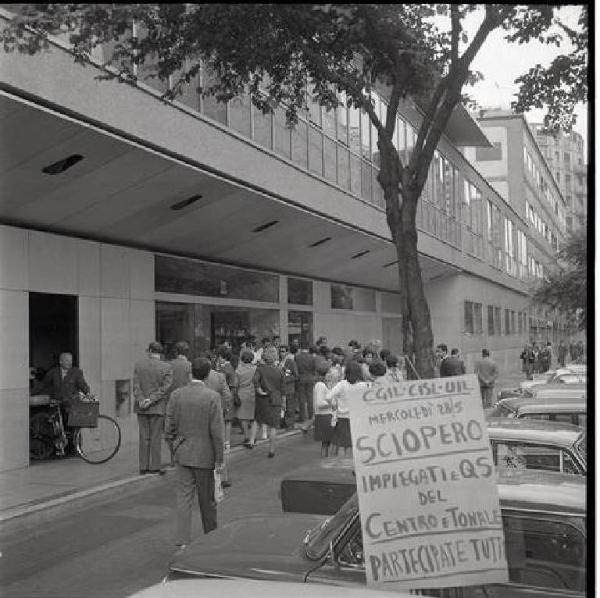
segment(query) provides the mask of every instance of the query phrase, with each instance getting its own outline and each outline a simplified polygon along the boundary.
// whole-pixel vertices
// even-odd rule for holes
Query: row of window
[[[564,209],[562,207],[559,200],[552,191],[550,186],[541,172],[535,161],[532,157],[526,146],[524,144],[523,153],[524,163],[527,171],[553,212],[558,218],[561,227],[564,231],[566,225]]]
[[[534,227],[550,244],[555,251],[558,251],[559,243],[557,235],[552,230],[550,226],[546,222],[531,205],[528,201],[525,202],[526,216],[527,220],[532,223]]]
[[[347,191],[382,207],[385,205],[381,187],[377,181],[380,160],[377,145],[377,133],[365,112],[351,107],[341,106],[334,110],[327,110],[312,100],[311,95],[307,89],[307,111],[299,116],[299,123],[292,129],[286,127],[284,108],[277,108],[273,114],[264,115],[252,105],[249,96],[244,95],[225,103],[217,102],[213,97],[201,98],[194,89],[200,84],[211,85],[211,74],[203,67],[196,82],[192,82],[179,100],[210,118],[235,130],[259,144],[272,150],[306,170],[333,182]],[[509,275],[527,278],[526,242],[521,244],[523,255],[515,255],[517,229],[511,221],[504,218],[504,235],[501,210],[488,198],[484,207],[482,191],[440,152],[436,150],[424,188],[416,222],[420,229],[480,259],[485,259],[495,268],[506,271]],[[393,142],[404,162],[408,161],[416,140],[416,129],[399,116]],[[387,108],[385,101],[373,94],[376,113],[385,121]],[[160,89],[158,79],[150,78],[145,82]]]
[[[522,334],[526,333],[528,322],[527,311],[517,311],[505,308],[504,311],[504,319],[502,316],[502,308],[488,304],[487,309],[487,336]],[[483,304],[469,301],[464,301],[464,332],[468,334],[477,335],[482,335],[484,330],[483,315]]]

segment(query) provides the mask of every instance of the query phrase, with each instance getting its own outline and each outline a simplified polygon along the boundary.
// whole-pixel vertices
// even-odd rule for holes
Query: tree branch
[[[459,7],[457,4],[450,4],[451,18],[451,54],[450,73],[454,70],[458,64],[459,52],[459,38],[461,30]]]

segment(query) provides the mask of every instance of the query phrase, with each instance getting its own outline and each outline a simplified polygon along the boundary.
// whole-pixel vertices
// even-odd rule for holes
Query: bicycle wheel
[[[33,414],[30,419],[29,428],[29,454],[31,460],[42,460],[47,459],[54,454],[55,449],[54,442],[54,430],[48,414],[39,412]]]
[[[101,464],[111,459],[118,452],[121,442],[121,431],[119,426],[113,418],[105,415],[98,415],[98,425],[94,428],[78,428],[75,434],[74,441],[77,452],[82,459],[91,464]]]

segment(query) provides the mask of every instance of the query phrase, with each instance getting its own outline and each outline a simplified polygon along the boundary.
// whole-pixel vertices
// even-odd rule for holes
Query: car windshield
[[[338,534],[355,513],[358,511],[358,502],[356,493],[354,493],[335,514],[327,518],[319,525],[309,531],[304,541],[306,556],[312,560],[317,560],[323,557],[326,553],[330,543]]]

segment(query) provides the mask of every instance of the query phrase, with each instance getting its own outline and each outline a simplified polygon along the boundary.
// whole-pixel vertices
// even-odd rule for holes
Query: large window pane
[[[288,303],[302,305],[312,305],[313,301],[313,281],[288,277]]]
[[[303,121],[299,121],[292,131],[292,158],[294,162],[304,168],[308,168],[308,134],[307,123]]]
[[[366,112],[361,111],[361,140],[362,156],[365,158],[370,159],[371,156],[370,151],[370,120]]]
[[[376,294],[374,289],[355,288],[353,291],[353,308],[358,311],[369,311],[373,312],[376,311]]]
[[[354,290],[353,288],[341,285],[331,284],[331,308],[336,309],[342,309],[353,310],[353,294]]]
[[[371,122],[371,159],[378,167],[380,163],[379,156],[379,149],[377,143],[378,137],[378,133],[376,128]],[[381,101],[377,95],[373,96],[375,113],[379,118],[381,110]]]
[[[324,177],[333,182],[336,182],[337,178],[337,167],[336,144],[333,140],[326,136],[324,136]]]
[[[274,302],[279,301],[279,285],[278,276],[264,273],[255,272],[227,266],[206,263],[195,260],[156,255],[155,260],[155,285],[156,291],[174,293]]]
[[[313,343],[313,313],[306,311],[288,311],[288,344],[297,343],[302,347],[307,347]]]
[[[323,107],[322,114],[322,125],[324,132],[334,138],[335,138],[336,134],[336,110],[327,110]]]
[[[264,147],[271,149],[272,147],[272,114],[263,114],[261,110],[255,108],[253,109],[254,131],[254,141]]]
[[[203,114],[208,117],[222,124],[227,124],[227,104],[222,102],[217,102],[213,96],[203,97]],[[205,65],[202,69],[203,73],[202,84],[203,89],[207,89],[215,82],[210,72]]]
[[[349,151],[342,146],[338,145],[337,150],[337,180],[339,185],[346,189],[350,189],[350,178]]]
[[[354,107],[349,107],[349,143],[350,149],[359,154],[361,150],[360,125],[360,113],[358,109]]]
[[[307,104],[309,111],[309,117],[310,121],[321,127],[321,107],[318,103],[314,101],[312,95],[313,87],[309,85],[308,89],[307,100]]]
[[[323,174],[323,136],[320,130],[316,129],[313,127],[309,127],[309,170],[322,176]]]
[[[488,305],[487,310],[488,335],[492,336],[495,332],[494,327],[494,311],[493,306],[489,306]]]
[[[251,107],[250,96],[246,94],[231,100],[229,104],[230,123],[230,127],[249,138],[251,135]]]
[[[372,201],[372,192],[371,169],[371,165],[367,162],[363,160],[361,163],[361,196],[368,201]]]
[[[361,159],[354,155],[355,154],[350,154],[350,161],[351,183],[351,192],[359,196],[361,195]]]
[[[286,120],[285,111],[280,108],[276,108],[274,115],[274,150],[281,155],[287,158],[291,158],[291,130],[286,125]]]
[[[342,92],[340,98],[343,104],[337,108],[337,139],[343,143],[348,145],[348,109],[346,105],[346,98],[345,93]]]
[[[465,300],[464,305],[464,329],[465,333],[474,334],[473,309],[473,303]]]

